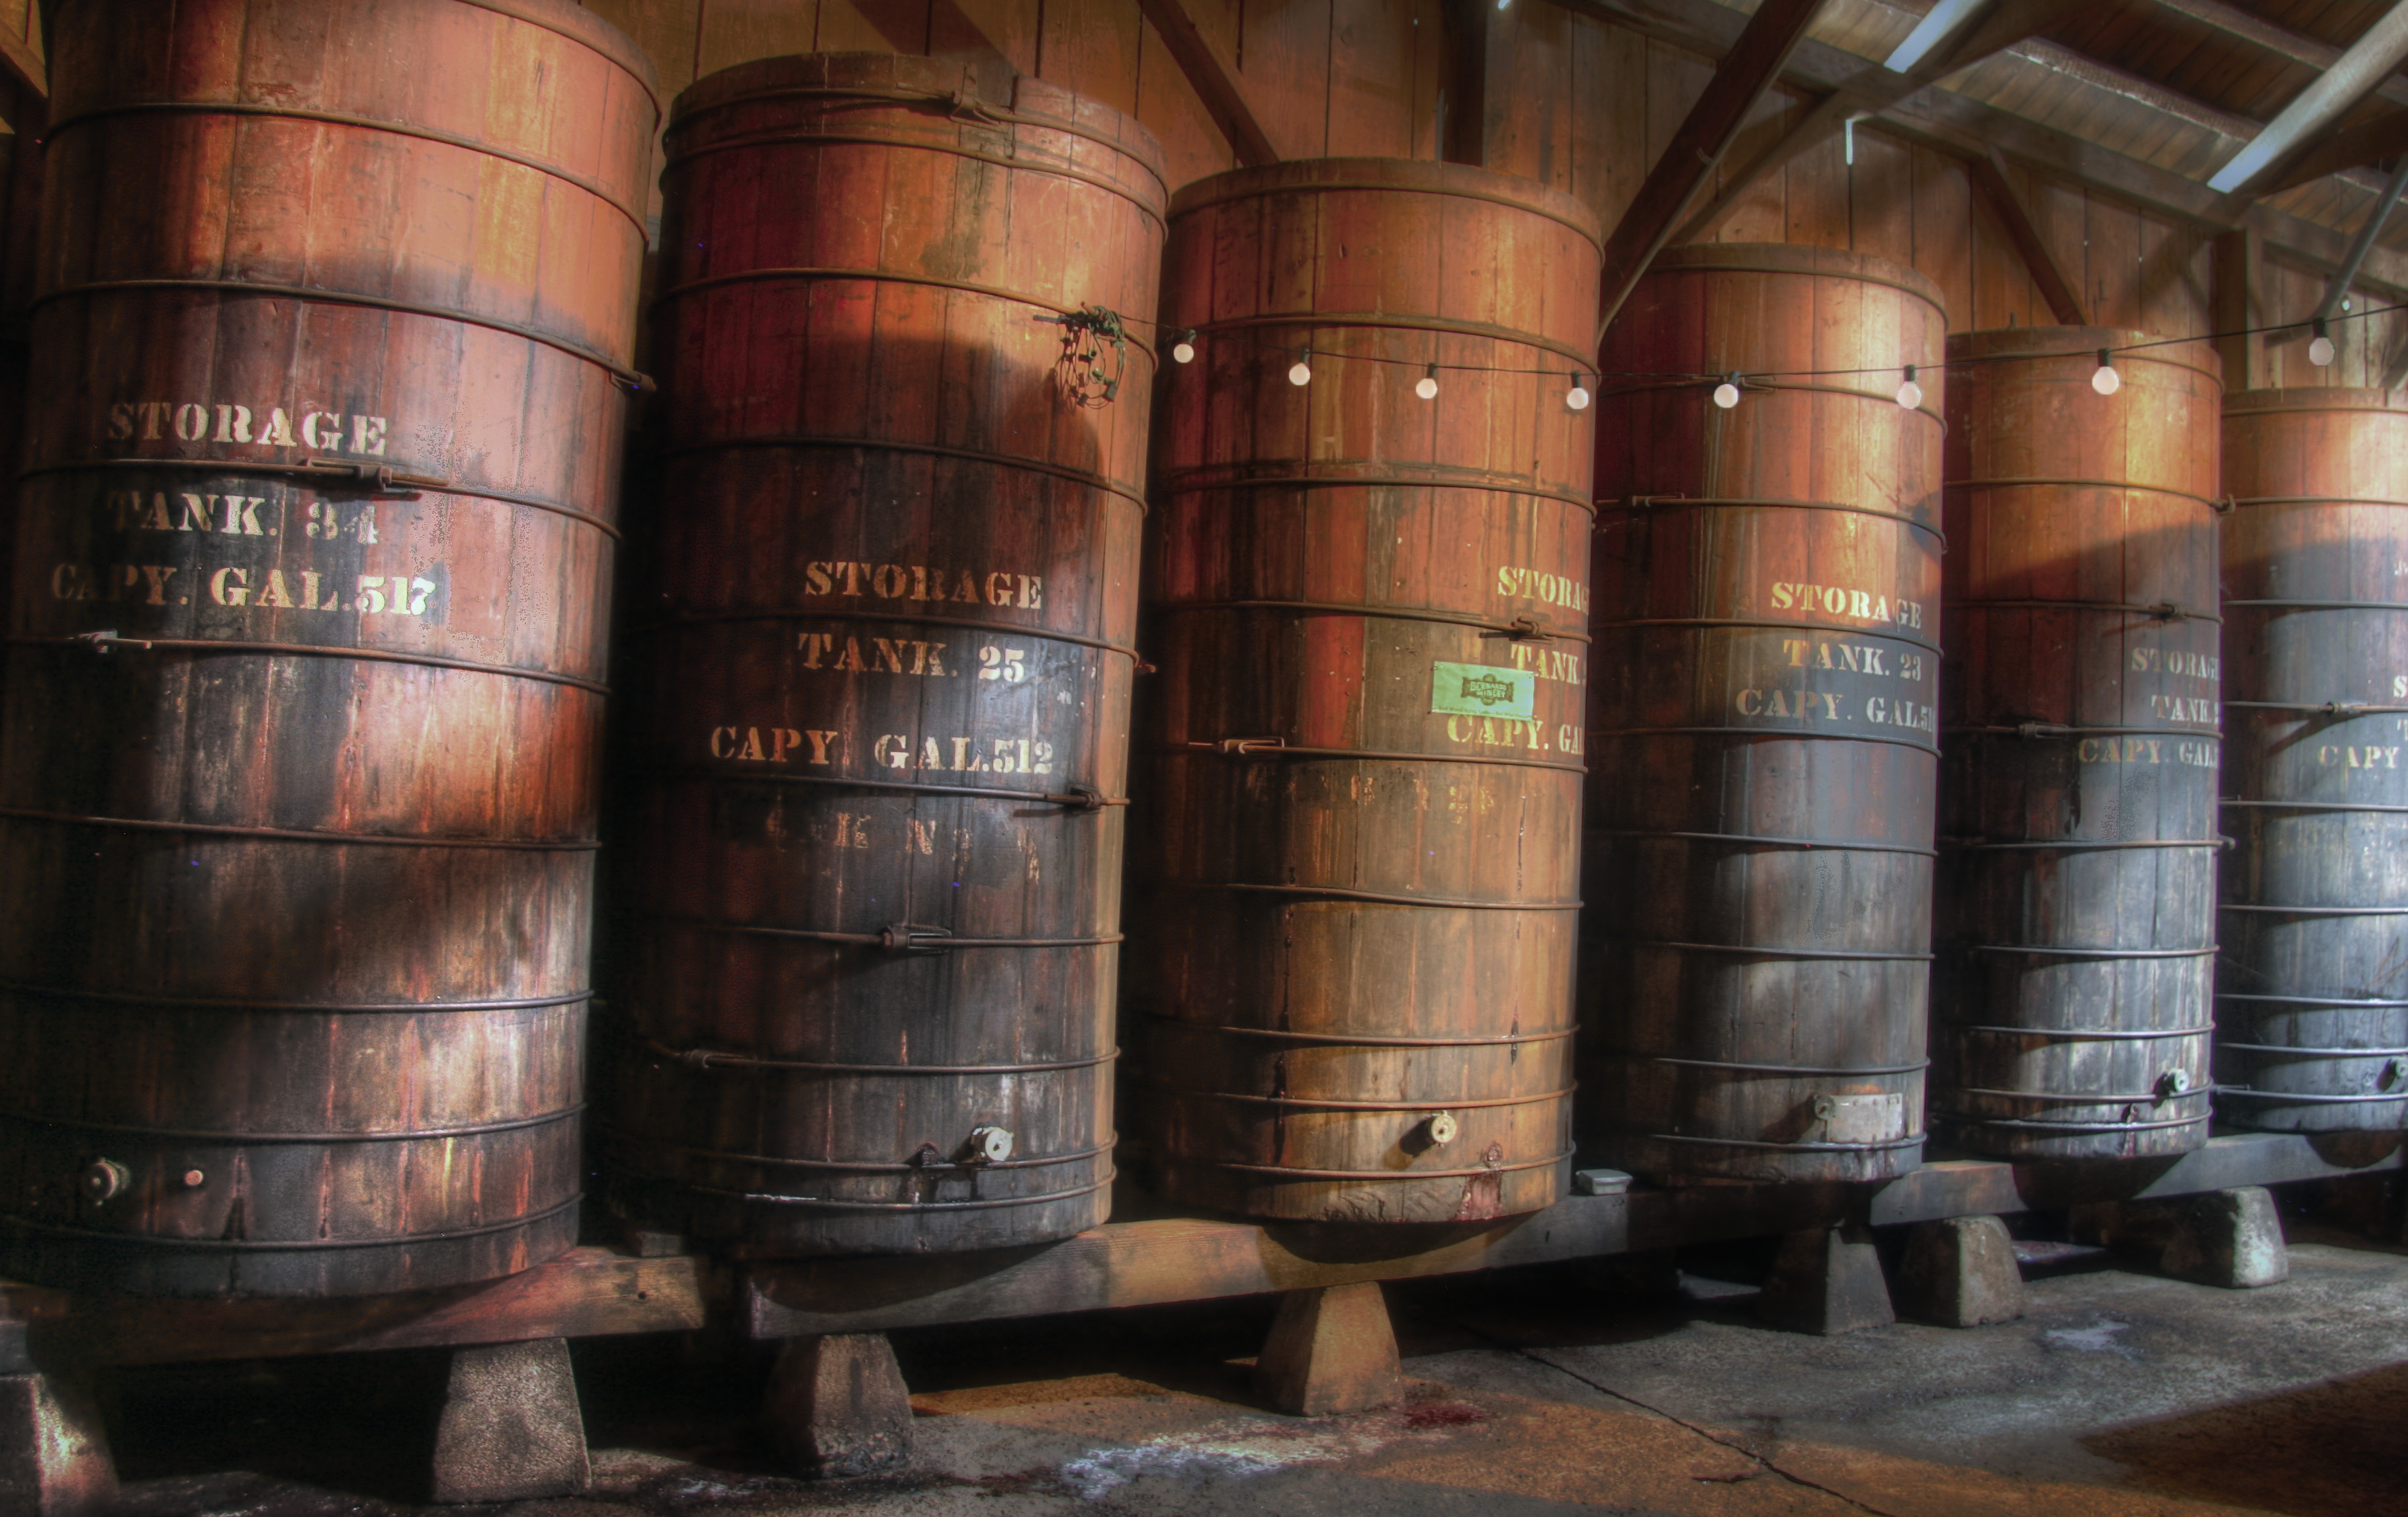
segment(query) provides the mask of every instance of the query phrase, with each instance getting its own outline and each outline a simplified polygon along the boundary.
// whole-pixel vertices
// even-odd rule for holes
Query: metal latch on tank
[[[1903,1136],[1905,1129],[1903,1096],[1899,1092],[1842,1095],[1818,1094],[1813,1098],[1813,1114],[1824,1129],[1823,1141],[1839,1144],[1867,1144],[1883,1142]]]

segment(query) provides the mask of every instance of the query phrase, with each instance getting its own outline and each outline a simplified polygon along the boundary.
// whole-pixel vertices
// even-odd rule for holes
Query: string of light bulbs
[[[1676,371],[1610,371],[1450,363],[1324,350],[1323,356],[1423,369],[1412,387],[1419,399],[1434,401],[1440,390],[1440,371],[1561,376],[1568,382],[1562,399],[1568,410],[1585,411],[1608,380],[1656,381],[1659,383],[1631,388],[1661,388],[1665,383],[1712,384],[1711,398],[1720,410],[1735,409],[1748,388],[1778,388],[1777,381],[1901,374],[1894,397],[1903,409],[1919,410],[1925,398],[1919,374],[1927,368],[1963,368],[1985,364],[2072,357],[2079,354],[1993,354],[1944,360],[1933,365],[1798,370],[1730,371],[1723,374]],[[2306,355],[2313,367],[2329,368],[2339,356],[2329,330],[2333,322],[2360,320],[2408,310],[2405,301],[2343,314],[2190,336],[2155,339],[2097,349],[2091,385],[2101,397],[2116,394],[2123,383],[2114,358],[2157,348],[2296,330],[2305,324],[2312,333]],[[1292,385],[1304,388],[1313,381],[1315,350],[1310,347],[1255,341],[1249,345],[1258,352],[1295,355],[1286,374]],[[1135,318],[1122,318],[1126,325],[1146,326],[1173,338],[1168,353],[1176,365],[1193,364],[1202,337],[1198,328],[1176,328]],[[1299,314],[1298,325],[1313,324],[1315,316]]]

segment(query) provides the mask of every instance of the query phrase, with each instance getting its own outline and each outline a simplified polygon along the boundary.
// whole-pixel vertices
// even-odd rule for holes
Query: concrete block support
[[[1969,1327],[2014,1320],[2026,1312],[2025,1290],[2008,1231],[1999,1218],[1983,1216],[1956,1218],[1918,1224],[1910,1233],[1894,1295],[1897,1311],[1907,1319],[1952,1327]]]
[[[15,1337],[16,1352],[0,1351],[11,1372],[0,1373],[0,1511],[18,1517],[95,1517],[114,1501],[118,1489],[113,1466],[94,1408],[79,1385],[34,1371],[22,1354],[22,1323],[0,1323],[0,1334]]]
[[[764,1410],[768,1435],[794,1473],[813,1478],[853,1477],[897,1467],[910,1460],[912,1438],[910,1395],[889,1342],[883,1334],[850,1334],[790,1339],[781,1346]]]
[[[2167,1274],[2194,1282],[2232,1289],[2251,1289],[2275,1284],[2288,1279],[2287,1250],[2272,1195],[2265,1188],[2250,1187],[2204,1193],[2164,1204],[2172,1214],[2160,1266]]]
[[[1892,1324],[1897,1320],[1870,1230],[1857,1225],[1794,1232],[1784,1238],[1758,1302],[1758,1313],[1769,1324],[1791,1331],[1833,1336]]]
[[[1254,1372],[1254,1388],[1277,1409],[1295,1415],[1320,1416],[1366,1410],[1393,1402],[1399,1393],[1399,1356],[1381,1286],[1376,1281],[1291,1291],[1283,1296],[1275,1322]]]
[[[591,1469],[566,1340],[550,1338],[454,1349],[447,1399],[439,1420],[433,1463],[433,1498],[443,1504],[494,1502],[580,1494],[590,1488]]]

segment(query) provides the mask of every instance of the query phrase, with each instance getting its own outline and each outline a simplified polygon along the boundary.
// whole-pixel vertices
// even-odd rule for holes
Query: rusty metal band
[[[951,1161],[927,1165],[908,1161],[850,1162],[730,1152],[661,1142],[650,1137],[630,1140],[615,1131],[596,1136],[647,1153],[670,1153],[720,1162],[845,1173],[900,1173],[927,1175],[939,1179],[953,1177],[939,1173],[941,1169],[971,1174],[989,1171],[1049,1168],[1091,1162],[1111,1152],[1114,1143],[1056,1156],[966,1163]]]
[[[529,1130],[576,1120],[587,1107],[582,1101],[536,1117],[469,1125],[424,1129],[318,1133],[236,1132],[176,1129],[137,1124],[100,1122],[0,1110],[0,1121],[154,1139],[214,1144],[242,1148],[306,1144],[324,1145],[435,1141]]]
[[[741,105],[780,98],[823,98],[882,104],[896,103],[949,107],[948,118],[963,124],[994,125],[1025,125],[1084,138],[1129,158],[1169,191],[1166,178],[1127,143],[1061,118],[1014,111],[974,97],[967,89],[953,94],[846,86],[793,86],[754,92],[721,99],[681,114],[666,129],[672,135],[710,113]]]
[[[1301,758],[1443,764],[1467,764],[1530,768],[1581,774],[1588,773],[1584,765],[1494,757],[1437,753],[1290,746],[1276,739],[1240,739],[1189,744],[1184,746],[1154,750],[1165,757],[1214,756],[1240,758]],[[1525,718],[1504,718],[1521,722]]]
[[[1884,1076],[1914,1074],[1927,1070],[1931,1062],[1928,1059],[1896,1066],[1804,1066],[1709,1060],[1627,1051],[1604,1051],[1596,1056],[1608,1061],[1635,1062],[1681,1066],[1785,1075],[1825,1076]]]
[[[1941,847],[1964,851],[2106,851],[2197,848],[2221,851],[2230,844],[2222,837],[2210,840],[2087,841],[2080,840],[2001,841],[1945,837],[1939,840]]]
[[[751,282],[842,281],[904,284],[944,289],[1026,306],[1066,316],[1079,313],[1079,309],[1001,287],[922,274],[835,267],[800,266],[764,267],[690,281],[657,294],[649,305],[655,311],[669,302],[701,291]],[[1159,365],[1153,346],[1132,334],[1125,334],[1125,340]]]
[[[2386,1057],[2393,1058],[2408,1056],[2408,1047],[2383,1047],[2366,1048],[2258,1045],[2219,1040],[2216,1046],[2221,1050],[2288,1055],[2343,1057]],[[2396,1099],[2408,1099],[2408,1091],[2403,1091]]]
[[[2155,1091],[2102,1093],[2069,1091],[2024,1091],[1957,1086],[1954,1093],[2038,1103],[2100,1105],[2111,1103],[2161,1105],[2175,1101],[2195,1101],[2204,1099],[2209,1092],[2204,1087],[2163,1096]]]
[[[752,773],[716,772],[693,766],[658,772],[669,778],[718,784],[800,785],[1047,803],[1079,812],[1130,805],[1129,797],[1108,797],[1093,787],[1064,792],[1047,792],[831,776]]]
[[[115,1232],[37,1221],[19,1216],[0,1217],[0,1232],[17,1230],[150,1249],[191,1249],[209,1251],[263,1253],[294,1250],[338,1250],[380,1248],[399,1249],[480,1237],[532,1227],[576,1210],[584,1199],[581,1192],[547,1208],[498,1222],[439,1232],[418,1232],[366,1238],[320,1238],[287,1240],[265,1240],[180,1237],[144,1233]]]
[[[310,305],[349,305],[419,316],[500,332],[548,347],[597,367],[634,389],[645,389],[652,383],[645,375],[592,349],[529,325],[477,316],[457,309],[308,286],[268,284],[246,281],[189,278],[104,281],[65,286],[42,293],[28,307],[29,312],[55,300],[104,294],[148,291],[184,290],[264,298],[285,298]]]
[[[1639,1131],[1638,1135],[1651,1141],[1781,1152],[1822,1152],[1843,1153],[1884,1152],[1922,1146],[1927,1141],[1926,1134],[1919,1133],[1899,1138],[1860,1143],[1813,1142],[1781,1142],[1667,1134]]]
[[[166,996],[50,986],[24,982],[0,980],[0,994],[19,994],[140,1006],[166,1006],[251,1012],[339,1015],[531,1010],[579,1004],[594,999],[590,989],[558,996],[503,1000],[358,1004],[267,1002],[220,998]]]
[[[609,686],[579,676],[432,656],[322,644],[226,640],[125,637],[93,633],[52,636],[12,634],[0,641],[22,645],[90,648],[99,651],[118,647],[206,654],[310,657],[405,664],[564,685],[608,696]]]
[[[2157,1120],[2117,1122],[2003,1118],[1934,1112],[1934,1120],[1971,1127],[1986,1127],[2065,1133],[2124,1133],[2176,1129],[2210,1122],[2212,1114]],[[2057,1098],[2064,1104],[2086,1104],[2092,1098],[2071,1096]]]
[[[2302,810],[2376,814],[2408,814],[2408,805],[2393,804],[2365,804],[2332,802],[2248,799],[2223,798],[2219,800],[2220,806],[2239,808]]]
[[[2214,1093],[2219,1101],[2231,1097],[2287,1104],[2337,1105],[2408,1101],[2408,1089],[2399,1092],[2348,1095],[2260,1091],[2245,1086],[2220,1084],[2214,1086]]]
[[[1635,513],[1658,511],[1685,507],[1703,507],[1713,509],[1771,509],[1828,512],[1868,516],[1907,527],[1928,535],[1940,544],[1942,554],[1946,552],[1946,536],[1942,529],[1902,514],[1843,503],[1766,498],[1634,495],[1626,498],[1597,501],[1598,510],[1618,509]]]
[[[1575,1036],[1577,1029],[1568,1028],[1554,1032],[1491,1037],[1434,1038],[1290,1031],[1194,1022],[1150,1009],[1140,1013],[1147,1019],[1203,1034],[1248,1037],[1340,1047],[1441,1048],[1508,1047],[1560,1041]]]
[[[663,459],[724,450],[788,448],[899,453],[952,458],[1051,476],[1112,495],[1135,504],[1141,515],[1148,508],[1143,497],[1098,475],[1022,456],[931,443],[875,438],[844,438],[800,434],[779,434],[730,438],[683,444],[660,450],[652,455]]]
[[[2408,603],[2389,601],[2343,600],[2226,599],[2219,603],[2226,608],[2329,610],[2358,610],[2408,612]]]
[[[1003,1064],[944,1065],[874,1064],[778,1059],[705,1048],[677,1049],[653,1038],[639,1036],[637,1040],[659,1056],[694,1068],[750,1068],[909,1076],[965,1076],[1051,1073],[1097,1067],[1113,1062],[1121,1054],[1118,1048],[1084,1059]]]
[[[1843,839],[1658,830],[1593,828],[1586,830],[1588,835],[1607,837],[1664,838],[1757,845],[1792,847],[1803,850],[1856,851],[1901,854],[1930,858],[1937,858],[1937,848]]]
[[[1622,628],[1668,627],[1783,628],[1844,634],[1856,637],[1901,643],[1938,656],[1942,652],[1940,644],[1903,633],[1822,623],[1733,617],[1663,617],[1604,620],[1594,624],[1598,631]]]
[[[1648,270],[1648,277],[1668,280],[1686,276],[1705,280],[1727,273],[1754,273],[1818,282],[1830,281],[1842,286],[1865,285],[1890,288],[1914,298],[1944,321],[1946,309],[1930,289],[1931,281],[1906,269],[1907,279],[1885,276],[1877,267],[1843,269],[1800,267],[1774,262],[1715,261],[1657,266]],[[1919,367],[1942,368],[1944,358],[1935,357]]]
[[[2224,706],[2233,708],[2300,711],[2329,715],[2338,718],[2351,718],[2361,715],[2408,714],[2408,706],[2400,706],[2334,701],[2323,702],[2226,700],[2221,702]],[[2393,608],[2408,613],[2408,604]]]
[[[1201,337],[1226,331],[1293,326],[1300,327],[1398,330],[1480,339],[1552,353],[1574,366],[1580,373],[1596,373],[1596,354],[1552,338],[1490,324],[1449,320],[1445,318],[1392,316],[1372,312],[1312,312],[1265,313],[1202,323],[1194,328]],[[1383,364],[1390,359],[1312,346],[1311,351],[1317,357],[1342,358],[1364,355]],[[1412,192],[1417,199],[1423,192]]]
[[[1163,1079],[1140,1080],[1145,1087],[1189,1098],[1327,1111],[1373,1113],[1395,1112],[1434,1113],[1541,1105],[1570,1099],[1578,1086],[1526,1096],[1413,1102],[1363,1102],[1242,1093],[1182,1087]]]
[[[2171,601],[2155,605],[2041,599],[1964,599],[1943,608],[1959,613],[1974,613],[2019,609],[2069,610],[2078,613],[2115,613],[2146,615],[2152,619],[2170,622],[2195,620],[2221,626],[2221,614],[2210,614],[2186,609]]]
[[[1837,395],[1896,407],[1896,393],[1862,391],[1849,386],[1782,383],[1765,379],[1750,379],[1742,374],[1740,388],[1745,393],[1785,392]],[[1704,375],[1664,380],[1655,383],[1601,389],[1598,396],[1598,402],[1630,396],[1687,391],[1706,392],[1726,381],[1723,375]],[[1917,406],[1912,412],[1946,430],[1946,421],[1938,412],[1928,406]]]
[[[1117,1177],[1115,1171],[1092,1183],[1067,1190],[988,1200],[910,1202],[870,1202],[740,1192],[697,1185],[681,1179],[665,1181],[692,1193],[729,1198],[748,1204],[811,1207],[841,1211],[894,1211],[918,1213],[973,1210],[1038,1206],[1075,1199],[1107,1188]]]
[[[328,844],[506,851],[566,852],[594,852],[601,847],[599,841],[544,842],[529,840],[486,840],[334,832],[66,814],[20,807],[0,806],[0,816],[68,825],[255,839]]]
[[[18,479],[101,469],[186,470],[213,473],[284,475],[314,483],[322,494],[413,495],[430,493],[476,498],[547,512],[590,526],[616,541],[623,537],[619,527],[598,515],[571,506],[531,496],[458,484],[451,481],[417,476],[397,477],[390,490],[354,473],[352,466],[232,461],[204,458],[139,458],[97,459],[34,466],[19,470]]]
[[[2324,506],[2370,506],[2398,508],[2408,508],[2408,500],[2335,496],[2312,496],[2226,497],[2227,502],[2235,507],[2285,504],[2303,504]]]
[[[1953,725],[1942,729],[1943,734],[1996,735],[2019,737],[2028,740],[2106,736],[2133,736],[2170,739],[2197,738],[2221,739],[2221,729],[2170,729],[2141,727],[2082,727],[2036,722],[2014,725]]]
[[[1182,209],[1190,211],[1240,199],[1259,199],[1279,196],[1315,195],[1326,192],[1369,192],[1401,196],[1417,203],[1438,198],[1460,198],[1500,206],[1563,225],[1593,247],[1601,247],[1596,231],[1543,208],[1509,195],[1485,192],[1463,186],[1433,186],[1380,182],[1373,181],[1319,181],[1263,189],[1244,189],[1210,199],[1190,198]]]
[[[1585,631],[1542,628],[1529,622],[1499,623],[1487,619],[1450,613],[1397,609],[1348,603],[1266,600],[1225,600],[1157,602],[1153,609],[1159,613],[1182,613],[1197,611],[1256,610],[1311,614],[1352,615],[1368,619],[1413,621],[1474,628],[1488,635],[1517,642],[1571,641],[1585,644],[1593,640]]]
[[[2355,999],[2349,998],[2234,992],[2219,992],[2214,997],[2217,1002],[2235,1001],[2375,1009],[2408,1007],[2408,1000]]]
[[[677,615],[651,623],[636,629],[650,635],[692,625],[749,621],[812,620],[817,621],[876,621],[899,624],[956,627],[998,635],[1022,634],[1039,639],[1068,643],[1124,656],[1135,662],[1143,662],[1138,648],[1086,635],[970,618],[886,612],[846,610],[812,611],[781,609]]]
[[[2211,498],[2172,488],[2126,481],[2086,478],[2014,478],[1992,480],[1971,479],[1942,482],[1942,489],[1998,490],[2023,488],[2095,488],[2162,495],[2197,503],[2213,511],[2217,511],[2217,502]]]
[[[1075,947],[1116,945],[1125,941],[1125,934],[1055,938],[961,938],[917,931],[905,934],[909,945],[898,951],[934,953],[958,947],[1040,948]],[[659,924],[743,935],[822,942],[851,946],[888,946],[888,937],[882,933],[853,933],[719,922],[692,918],[656,917]]]
[[[1769,377],[1751,380],[1743,388],[1758,391],[1839,395],[1893,405],[1898,404],[1896,392],[1866,391],[1844,385],[1793,383]],[[1930,405],[1919,405],[1911,409],[1914,413],[1932,421],[1946,432],[1946,423],[1943,416]]]
[[[656,78],[647,77],[652,74],[649,58],[622,32],[602,22],[609,36],[628,45],[626,57],[610,51],[594,36],[580,35],[531,5],[522,4],[515,0],[454,0],[459,3],[529,24],[583,47],[633,79],[652,105],[657,125],[661,112]]]
[[[877,147],[900,152],[929,152],[1082,183],[1125,201],[1157,227],[1168,230],[1164,213],[1122,184],[1103,176],[1061,162],[1046,163],[1003,153],[976,151],[966,147],[869,133],[777,131],[724,139],[681,151],[667,157],[663,173],[716,153],[761,147],[791,144]],[[1149,166],[1140,165],[1159,181],[1161,176]]]
[[[1984,1033],[2046,1040],[2085,1042],[2151,1041],[2210,1035],[2215,1031],[2214,1024],[2165,1030],[2096,1030],[2033,1028],[1991,1024],[1972,1024],[1935,1019],[1934,1031],[1950,1033]]]
[[[1732,945],[1614,937],[1607,937],[1608,942],[1627,949],[1653,948],[1726,954],[1747,957],[1792,960],[1822,960],[1854,961],[1930,961],[1934,956],[1931,952],[1906,952],[1813,949],[1749,945]]]
[[[1323,488],[1359,486],[1453,489],[1504,495],[1518,495],[1570,504],[1594,518],[1595,504],[1572,493],[1524,484],[1431,478],[1409,475],[1279,475],[1197,478],[1207,470],[1188,470],[1168,476],[1155,493],[1169,496],[1267,487]]]
[[[2216,909],[2220,911],[2262,913],[2279,915],[2344,917],[2408,916],[2408,905],[2386,907],[2315,906],[2244,903],[2219,903]]]
[[[1130,805],[1128,797],[1109,797],[1092,787],[1062,793],[801,774],[720,772],[692,766],[655,771],[667,778],[716,784],[801,785],[1046,803],[1079,812]]]
[[[1327,1179],[1403,1182],[1447,1178],[1470,1178],[1553,1166],[1569,1161],[1576,1150],[1567,1149],[1546,1158],[1472,1168],[1439,1170],[1383,1170],[1373,1171],[1299,1168],[1174,1155],[1173,1161],[1198,1164],[1214,1169],[1261,1174],[1293,1179]],[[1409,1108],[1418,1110],[1442,1110],[1446,1107],[1423,1106]]]
[[[1310,898],[1321,898],[1446,909],[1490,910],[1526,912],[1578,911],[1584,908],[1581,902],[1498,902],[1381,893],[1342,888],[1308,885],[1201,881],[1162,881],[1159,887],[1168,889],[1241,891]]]
[[[1641,739],[1661,736],[1709,736],[1757,741],[1826,741],[1901,745],[1936,758],[1940,751],[1937,744],[1871,733],[1799,729],[1775,729],[1685,725],[1678,726],[1585,730],[1587,739]]]
[[[1964,951],[2065,958],[2109,961],[2128,960],[2169,960],[2212,958],[2218,952],[2217,945],[2200,949],[2105,949],[1973,944],[1966,946]]]
[[[136,115],[213,115],[301,121],[367,130],[437,143],[516,164],[571,186],[613,207],[641,237],[649,238],[642,211],[617,199],[598,182],[538,159],[478,138],[430,127],[349,113],[230,102],[189,101],[126,102],[95,108],[50,123],[42,134],[45,146],[69,128],[108,118]]]

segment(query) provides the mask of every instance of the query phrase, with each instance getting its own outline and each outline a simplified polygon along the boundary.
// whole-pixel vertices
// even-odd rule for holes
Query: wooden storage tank
[[[2399,1130],[2408,1123],[2408,412],[2380,390],[2316,388],[2229,394],[2223,408],[2223,486],[2233,508],[2223,523],[2224,660],[2227,720],[2223,829],[2236,843],[2222,867],[2215,1047],[2217,1115],[2243,1125],[2276,1131]]]
[[[1150,652],[1162,671],[1147,686],[1128,1027],[1145,1039],[1147,1127],[1158,1189],[1179,1201],[1266,1217],[1368,1221],[1463,1221],[1536,1210],[1564,1194],[1570,1149],[1571,1002],[1591,455],[1588,396],[1600,253],[1595,215],[1567,195],[1470,166],[1337,158],[1237,170],[1187,185],[1173,200],[1166,327],[1198,331],[1196,366],[1173,370],[1149,551]]]
[[[258,0],[75,0],[51,11],[51,120],[0,769],[0,1272],[135,1292],[345,1294],[475,1280],[527,1267],[575,1238],[596,792],[618,473],[655,105],[648,66],[626,38],[566,0],[287,3]]]
[[[607,1154],[625,1206],[695,1235],[796,1253],[937,1251],[1050,1241],[1103,1221],[1113,1170],[1111,1088],[1129,695],[1152,372],[1151,329],[1062,325],[1065,317],[1148,315],[1155,306],[1166,193],[1158,146],[1130,117],[1026,77],[1008,100],[978,97],[962,65],[885,53],[767,59],[711,75],[680,95],[671,121],[656,352],[663,369],[664,479],[638,636],[638,790],[625,890],[637,916]]]
[[[1663,1180],[1872,1181],[1915,1167],[1921,1149],[1936,739],[1942,351],[1946,324],[1938,287],[1921,275],[1864,255],[1801,246],[1723,244],[1674,247],[1658,258],[1607,333],[1598,438],[1596,623],[1582,968],[1584,1145],[1607,1162]],[[1746,376],[1727,410],[1713,392],[1733,372]],[[1923,394],[1899,402],[1909,365]]]
[[[1960,334],[1951,339],[1942,791],[1941,987],[1934,1026],[1933,1125],[1959,1147],[2015,1158],[2131,1157],[2182,1153],[2207,1138],[2209,990],[2214,949],[2219,672],[2217,594],[2218,364],[2210,345],[2110,329],[2036,327]],[[2114,356],[2115,388],[2100,394],[2100,351],[2133,342],[2148,346]]]

